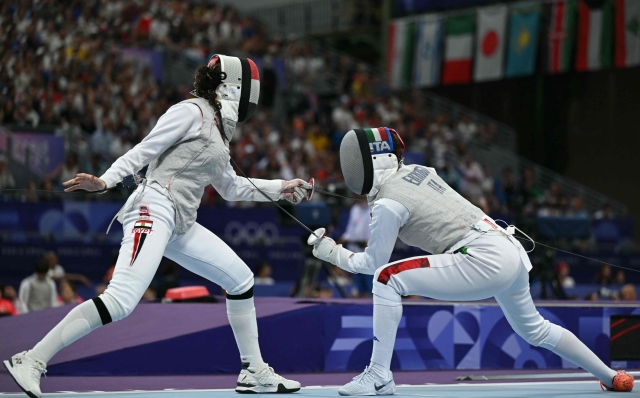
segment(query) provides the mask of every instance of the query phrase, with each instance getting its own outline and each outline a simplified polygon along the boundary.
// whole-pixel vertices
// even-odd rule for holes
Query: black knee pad
[[[103,325],[105,325],[112,322],[112,318],[107,308],[100,297],[96,297],[92,299],[92,300],[95,305],[97,309]]]
[[[254,290],[253,285],[247,292],[237,295],[228,295],[225,297],[229,300],[243,300],[251,298],[255,295],[253,294]]]

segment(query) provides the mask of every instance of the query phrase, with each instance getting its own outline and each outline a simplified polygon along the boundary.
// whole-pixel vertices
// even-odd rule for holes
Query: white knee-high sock
[[[373,322],[374,340],[370,366],[380,377],[387,378],[391,375],[390,367],[397,330],[402,316],[402,306],[400,302],[393,301],[374,295],[374,309]]]
[[[608,386],[612,387],[613,377],[618,373],[607,366],[583,343],[570,331],[563,329],[562,334],[555,348],[551,349],[554,353],[575,364],[597,377],[601,381]]]
[[[228,299],[226,300],[228,318],[234,334],[241,357],[241,361],[243,365],[253,372],[259,372],[266,367],[261,355],[258,339],[257,323],[253,297],[238,300]]]
[[[47,363],[58,351],[79,339],[102,325],[101,318],[95,303],[91,300],[84,302],[73,308],[61,322],[57,325],[31,350],[27,354],[27,356]]]

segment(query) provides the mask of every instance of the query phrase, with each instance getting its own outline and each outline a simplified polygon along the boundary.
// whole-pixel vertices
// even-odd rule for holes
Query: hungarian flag
[[[497,6],[483,7],[478,9],[478,21],[476,41],[476,53],[474,71],[474,81],[484,81],[502,78],[503,74],[503,66],[505,42],[505,36],[507,16],[507,6],[501,5]]]
[[[615,5],[615,37],[616,41],[615,46],[615,65],[618,67],[627,67],[640,65],[640,0],[616,0]]]
[[[442,76],[442,81],[443,85],[461,83],[469,83],[471,78],[473,47],[473,35],[475,27],[475,14],[465,14],[448,17],[445,23],[445,30],[446,34],[443,71]]]
[[[548,33],[548,65],[550,73],[559,73],[568,71],[571,64],[572,46],[575,28],[576,12],[576,0],[560,0],[555,2],[551,6],[551,15]]]
[[[537,50],[540,13],[540,4],[530,3],[525,5],[512,7],[510,11],[509,34],[508,51],[505,75],[508,77],[523,76],[533,74],[535,70]]]
[[[418,87],[429,87],[437,84],[440,79],[441,49],[441,45],[443,25],[443,19],[439,15],[433,14],[422,16],[418,21],[416,27],[416,36],[417,42],[415,47],[414,60],[414,73],[413,75],[414,85]]]
[[[591,1],[587,4],[584,0],[580,0],[579,7],[579,17],[576,68],[579,71],[595,70],[611,66],[612,55],[613,21],[613,5],[611,0]]]
[[[405,87],[410,83],[412,62],[414,31],[414,22],[399,20],[391,22],[389,26],[387,61],[387,70],[390,87],[395,89]]]

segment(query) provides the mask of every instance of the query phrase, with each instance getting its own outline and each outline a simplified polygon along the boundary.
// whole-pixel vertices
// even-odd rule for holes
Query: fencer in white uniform
[[[196,72],[194,98],[174,105],[160,118],[156,126],[144,140],[120,158],[99,178],[82,173],[66,183],[68,191],[79,189],[98,191],[112,188],[127,175],[134,174],[149,164],[145,181],[139,185],[118,214],[124,233],[117,263],[111,281],[103,294],[73,308],[67,316],[31,350],[17,355],[3,362],[19,386],[32,397],[41,397],[40,377],[46,370],[46,363],[61,349],[99,327],[124,318],[132,312],[150,284],[163,255],[189,270],[221,286],[227,293],[227,313],[241,356],[242,369],[236,387],[237,392],[293,392],[300,389],[300,384],[277,375],[261,358],[253,296],[253,274],[246,264],[218,237],[196,222],[196,213],[205,187],[211,184],[224,199],[235,201],[263,201],[285,199],[295,204],[302,201],[311,185],[298,179],[292,181],[249,179],[238,177],[229,162],[229,143],[237,123],[248,119],[256,109],[259,93],[259,74],[256,65],[249,59],[217,55]]]
[[[595,375],[601,382],[602,388],[629,391],[633,384],[632,376],[609,368],[571,332],[544,319],[536,309],[530,295],[528,273],[532,267],[525,249],[513,235],[512,227],[505,229],[449,187],[432,168],[414,165],[405,165],[401,162],[404,145],[396,131],[386,128],[352,130],[345,135],[340,148],[341,166],[346,183],[356,194],[366,194],[372,210],[371,237],[364,253],[354,253],[324,236],[324,229],[317,230],[307,241],[314,245],[313,254],[320,259],[330,262],[352,273],[373,274],[374,313],[373,320],[374,342],[371,363],[363,372],[339,390],[340,395],[390,395],[396,391],[390,367],[397,329],[402,315],[401,296],[418,295],[443,300],[470,301],[495,297],[514,331],[532,345],[546,348]],[[407,244],[420,248],[434,255],[415,257],[388,264],[397,237]]]

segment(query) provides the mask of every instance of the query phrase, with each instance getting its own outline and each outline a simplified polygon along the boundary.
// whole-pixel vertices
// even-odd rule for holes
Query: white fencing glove
[[[333,239],[325,236],[326,232],[325,228],[316,229],[313,234],[309,236],[307,243],[314,246],[313,255],[317,258],[323,261],[326,261],[339,267],[347,271],[351,272],[348,265],[348,260],[353,253],[353,252],[342,247],[342,245],[337,245]]]
[[[308,198],[309,194],[313,188],[311,184],[301,179],[295,179],[288,181],[282,181],[282,186],[280,192],[280,199],[284,199],[293,204],[297,204],[301,203],[304,198]]]

